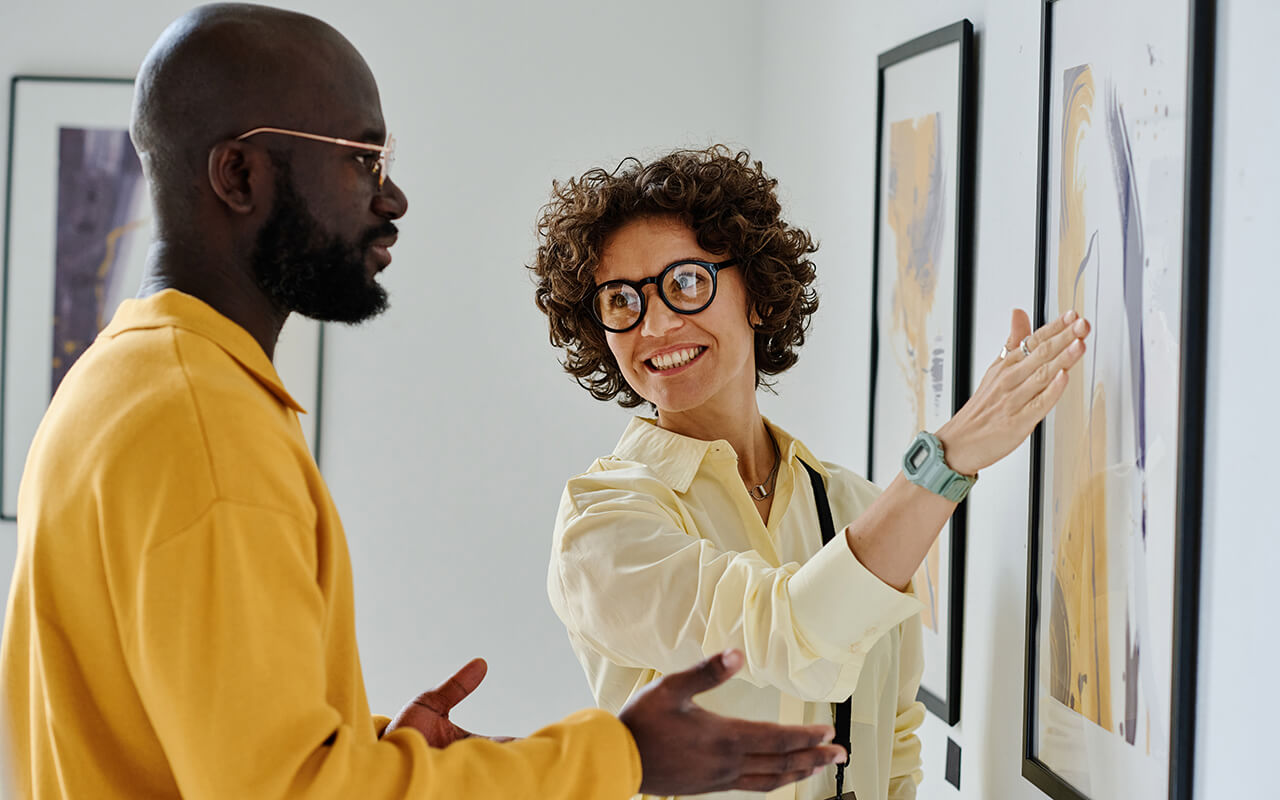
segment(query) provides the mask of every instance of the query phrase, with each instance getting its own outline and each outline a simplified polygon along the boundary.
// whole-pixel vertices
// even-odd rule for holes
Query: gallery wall
[[[363,51],[380,81],[387,118],[402,145],[394,174],[411,203],[386,278],[394,308],[361,329],[331,329],[326,352],[322,464],[346,524],[356,576],[358,629],[371,703],[384,711],[442,679],[474,654],[490,660],[490,678],[457,718],[479,731],[522,734],[591,700],[563,633],[543,597],[549,530],[563,479],[612,447],[627,413],[597,403],[560,372],[522,268],[533,247],[533,219],[552,176],[567,176],[629,154],[720,140],[749,147],[780,180],[788,213],[818,237],[822,304],[800,362],[763,403],[767,414],[812,444],[822,457],[860,468],[865,464],[877,53],[965,16],[976,26],[979,87],[974,380],[1006,337],[1009,308],[1033,303],[1040,4],[1030,0],[900,0],[896,2],[669,0],[637,4],[561,0],[539,3],[382,3],[375,12],[332,0],[285,3],[335,23]],[[1266,0],[1221,0],[1210,353],[1198,798],[1267,796],[1263,746],[1278,708],[1264,672],[1280,655],[1261,610],[1271,608],[1268,565],[1280,562],[1280,529],[1262,504],[1279,438],[1263,410],[1280,390],[1266,319],[1280,286],[1270,234],[1280,213],[1280,160],[1269,147],[1280,122],[1271,99],[1280,87],[1266,41],[1280,15]],[[922,731],[927,776],[920,797],[1027,800],[1043,796],[1020,776],[1028,457],[1025,447],[984,473],[971,501],[961,721],[951,729],[930,715]],[[158,31],[189,4],[164,0],[52,0],[0,6],[0,73],[130,76]],[[948,737],[962,747],[961,789],[942,781]],[[0,573],[13,562],[13,525],[0,525]]]
[[[1031,0],[901,0],[895,3],[764,3],[761,30],[766,32],[754,146],[787,190],[793,216],[823,240],[818,260],[824,302],[803,357],[765,410],[811,443],[821,441],[824,457],[859,466],[865,463],[869,347],[877,54],[965,16],[975,23],[979,89],[973,331],[975,384],[1006,338],[1011,307],[1032,308],[1034,296],[1040,4]],[[1280,653],[1270,620],[1269,577],[1241,566],[1274,564],[1280,554],[1280,526],[1263,503],[1268,471],[1248,455],[1273,452],[1280,441],[1265,399],[1280,391],[1270,333],[1265,326],[1280,284],[1271,236],[1280,208],[1274,187],[1280,178],[1280,159],[1268,141],[1280,127],[1273,103],[1256,101],[1280,90],[1269,41],[1280,13],[1264,0],[1220,0],[1217,130],[1213,211],[1204,538],[1196,798],[1272,797],[1275,791],[1263,750],[1280,704],[1266,677]],[[922,730],[926,776],[919,797],[1026,800],[1044,796],[1020,776],[1026,593],[1029,448],[1024,446],[984,474],[970,498],[961,720],[951,729],[930,714]],[[943,780],[949,737],[961,747],[960,790]]]
[[[1211,276],[1203,577],[1196,773],[1198,799],[1270,797],[1276,794],[1273,722],[1280,717],[1280,695],[1269,686],[1280,658],[1280,637],[1276,637],[1274,585],[1269,566],[1280,563],[1280,524],[1274,506],[1276,491],[1267,456],[1280,450],[1274,399],[1280,392],[1274,336],[1270,329],[1280,291],[1280,263],[1276,256],[1276,224],[1280,217],[1280,160],[1274,142],[1280,127],[1280,105],[1259,99],[1280,94],[1280,72],[1275,67],[1274,32],[1280,24],[1280,8],[1266,0],[1230,0],[1221,4],[1218,43],[1216,135]]]

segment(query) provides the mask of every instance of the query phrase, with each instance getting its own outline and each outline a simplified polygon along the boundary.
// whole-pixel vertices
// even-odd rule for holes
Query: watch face
[[[925,443],[922,442],[917,444],[908,457],[908,461],[914,471],[918,471],[927,459],[929,454],[929,449]]]

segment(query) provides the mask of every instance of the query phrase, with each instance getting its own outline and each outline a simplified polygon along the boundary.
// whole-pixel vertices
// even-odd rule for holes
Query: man
[[[659,682],[614,717],[599,711],[582,712],[522,740],[502,743],[472,736],[449,723],[448,710],[480,683],[484,662],[472,661],[440,689],[417,697],[390,723],[369,714],[356,647],[350,565],[340,520],[301,435],[296,408],[269,360],[289,313],[353,323],[375,316],[387,303],[375,276],[387,265],[407,198],[387,175],[390,155],[375,80],[354,47],[328,25],[307,16],[261,7],[216,4],[196,9],[169,27],[148,55],[138,76],[131,133],[152,187],[157,229],[140,298],[128,302],[65,378],[33,442],[19,496],[19,550],[1,652],[6,777],[14,797],[626,798],[635,792],[682,795],[731,787],[768,791],[844,757],[825,726],[794,728],[728,719],[700,710],[690,698],[723,682],[741,666],[741,654],[729,652]]]

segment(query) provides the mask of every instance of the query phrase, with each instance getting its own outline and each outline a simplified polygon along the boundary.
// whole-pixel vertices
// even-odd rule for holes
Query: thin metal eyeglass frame
[[[383,186],[388,176],[390,168],[394,160],[395,138],[389,134],[384,145],[377,145],[369,143],[274,127],[257,127],[234,138],[237,142],[262,133],[272,133],[328,143],[350,148],[367,150],[380,153],[380,157],[373,170],[378,180],[379,189]]]
[[[718,289],[718,281],[717,274],[720,269],[738,265],[739,261],[736,257],[720,262],[711,262],[694,259],[679,260],[668,265],[657,275],[638,281],[622,279],[611,280],[597,286],[588,299],[592,315],[605,330],[615,333],[625,333],[637,327],[643,320],[647,311],[647,300],[644,290],[645,285],[655,284],[657,294],[666,306],[675,313],[683,315],[692,315],[704,311],[715,299]],[[695,264],[708,270],[712,281],[711,294],[706,303],[695,309],[687,310],[676,308],[664,292],[662,281],[669,272],[678,267],[687,264]],[[635,290],[640,300],[640,309],[638,317],[631,325],[621,329],[610,327],[601,317],[597,301],[599,294],[609,286],[620,284],[628,286]]]

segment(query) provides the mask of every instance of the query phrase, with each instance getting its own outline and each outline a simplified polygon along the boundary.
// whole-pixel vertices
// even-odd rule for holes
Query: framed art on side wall
[[[138,292],[152,231],[151,199],[128,133],[133,84],[130,80],[16,76],[11,83],[7,198],[4,243],[4,293],[3,346],[0,352],[0,518],[15,518],[19,482],[28,448],[49,401],[66,372],[110,320],[120,303]],[[320,379],[323,332],[320,323],[300,318],[285,325],[275,355],[275,365],[289,391],[311,413],[301,420],[313,452],[318,452]]]
[[[1191,799],[1192,784],[1203,442],[1213,24],[1213,0],[1117,4],[1103,0],[1048,0],[1043,7],[1037,323],[1074,309],[1094,325],[1087,349],[1063,396],[1032,438],[1023,775],[1056,800]]]
[[[878,105],[868,475],[872,481],[889,481],[899,472],[901,455],[918,431],[936,431],[968,398],[970,361],[970,300],[973,215],[974,121],[973,28],[966,19],[880,55]],[[925,707],[951,725],[958,721],[963,615],[966,509],[963,502],[934,544],[913,579],[914,592],[923,603],[924,669],[919,697]]]

